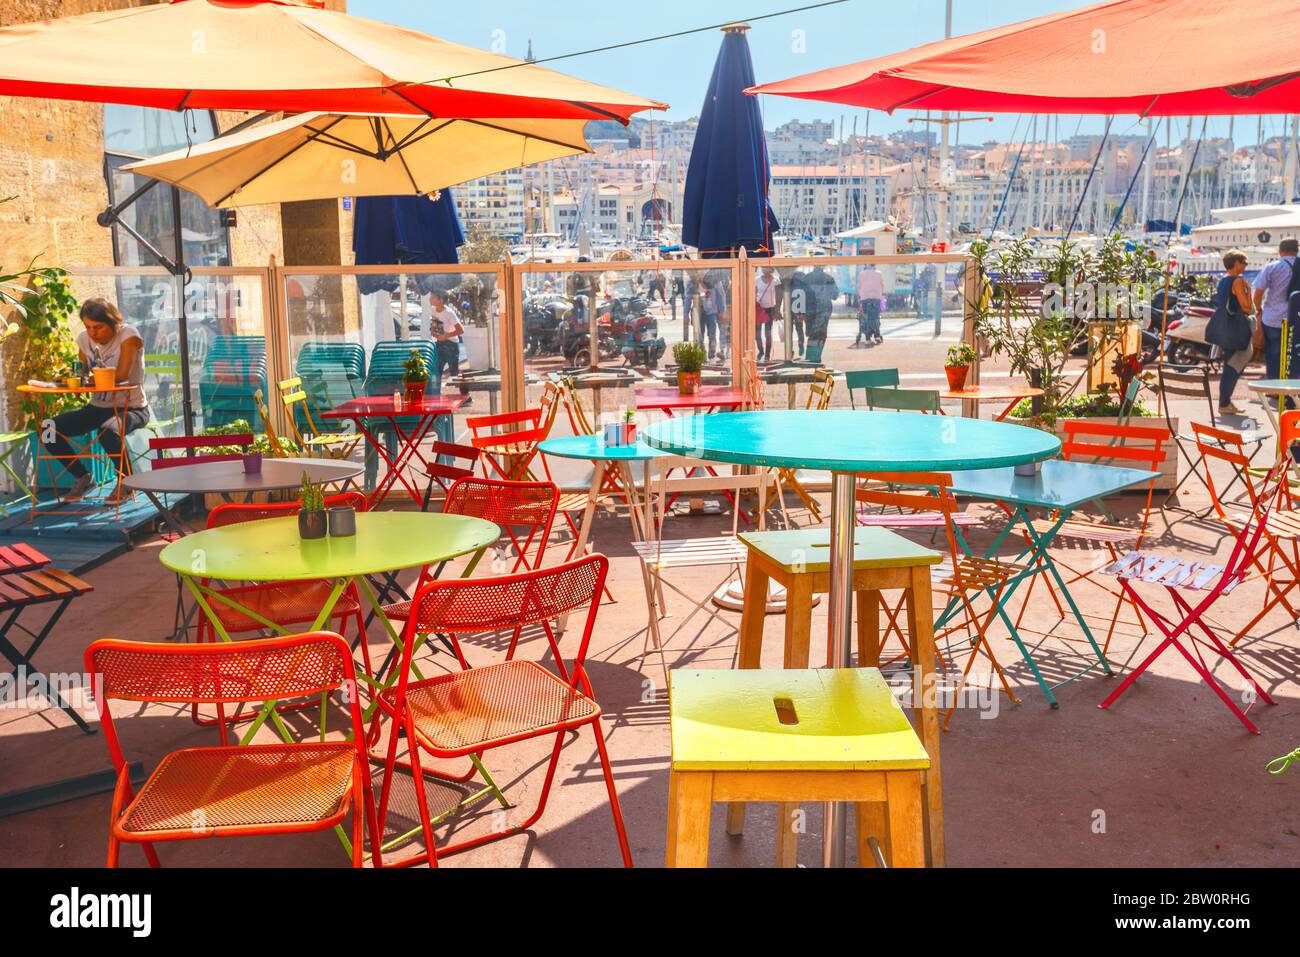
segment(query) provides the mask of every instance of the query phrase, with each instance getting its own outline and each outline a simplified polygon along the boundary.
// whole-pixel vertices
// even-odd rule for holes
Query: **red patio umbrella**
[[[917,47],[907,51],[753,87],[746,92],[781,95],[891,111],[899,109],[1162,116],[1290,113],[1300,111],[1300,23],[1294,0],[1259,0],[1246,4],[1233,0],[1115,0]]]
[[[625,120],[636,112],[664,105],[547,69],[389,24],[323,9],[321,0],[174,0],[162,3],[0,28],[0,94],[123,104],[179,110],[185,108],[303,112],[427,114],[441,118],[560,118]]]

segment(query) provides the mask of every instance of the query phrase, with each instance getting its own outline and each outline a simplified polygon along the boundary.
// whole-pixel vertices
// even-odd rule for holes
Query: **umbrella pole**
[[[191,390],[191,377],[186,298],[187,277],[189,272],[185,263],[180,192],[177,187],[171,186],[174,234],[174,258],[173,275],[177,278],[179,292],[178,313],[178,349],[180,353],[180,367],[184,431],[186,436],[192,436],[194,432],[193,410]]]
[[[829,598],[828,602],[830,666],[836,668],[849,667],[852,650],[853,626],[853,590],[855,515],[854,474],[835,471],[832,475]],[[844,868],[846,860],[848,805],[842,802],[826,802],[823,841],[823,863],[825,867]]]

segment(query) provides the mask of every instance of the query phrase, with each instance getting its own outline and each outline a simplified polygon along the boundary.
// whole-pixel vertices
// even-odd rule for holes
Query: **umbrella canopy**
[[[436,200],[425,196],[362,197],[357,200],[353,223],[353,247],[356,265],[408,263],[429,264],[459,262],[457,248],[466,241],[452,194],[449,190],[441,193]]]
[[[634,112],[663,105],[537,66],[385,23],[322,9],[319,0],[176,0],[0,28],[0,94],[127,104],[168,109],[203,109],[417,113],[442,117],[527,117],[628,119]]]
[[[743,25],[726,26],[697,128],[684,187],[682,219],[682,241],[699,249],[704,256],[728,256],[743,246],[751,253],[770,254],[773,233],[780,228],[768,199],[770,171],[761,116],[757,102],[744,91],[754,83],[753,67]]]
[[[129,165],[125,169],[159,179],[195,193],[214,208],[347,196],[379,196],[428,193],[499,171],[591,151],[583,135],[585,120],[524,119],[454,120],[405,115],[369,116],[307,113],[236,132],[208,142]]]
[[[902,108],[930,110],[1168,116],[1291,113],[1300,111],[1300,22],[1293,0],[1257,0],[1246,6],[1234,0],[1115,0],[918,47],[907,51],[754,87],[748,92],[774,94],[890,111]]]

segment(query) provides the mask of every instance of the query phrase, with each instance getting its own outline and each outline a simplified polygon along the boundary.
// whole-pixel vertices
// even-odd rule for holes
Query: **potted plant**
[[[945,368],[950,390],[956,392],[964,391],[970,366],[976,361],[977,357],[976,351],[972,345],[964,341],[948,347]]]
[[[423,399],[428,381],[428,371],[423,354],[418,350],[412,349],[404,364],[404,374],[403,378],[404,392],[404,402],[409,403],[420,403]]]
[[[300,537],[305,540],[325,538],[328,530],[328,521],[325,509],[323,488],[312,482],[308,474],[303,473],[300,494],[300,509],[298,513],[298,522]]]
[[[264,453],[250,449],[243,454],[243,470],[245,474],[256,475],[261,473],[263,457]]]
[[[698,393],[702,367],[707,357],[704,345],[693,341],[685,341],[674,345],[673,354],[677,369],[678,390],[682,395],[690,395]]]
[[[636,414],[636,409],[625,409],[623,415],[624,421],[622,425],[622,433],[621,437],[623,445],[628,446],[635,445],[637,441],[637,429],[635,420]]]

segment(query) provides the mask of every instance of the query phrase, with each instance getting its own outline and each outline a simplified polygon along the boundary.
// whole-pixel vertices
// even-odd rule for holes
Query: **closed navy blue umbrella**
[[[465,242],[465,236],[451,192],[443,189],[436,201],[422,195],[358,197],[355,206],[353,230],[353,248],[357,265],[459,263],[457,248]],[[396,277],[364,276],[359,278],[363,293],[396,288]],[[455,286],[456,276],[429,276],[429,280],[446,280]]]
[[[724,28],[724,38],[715,65],[699,120],[685,183],[682,217],[682,242],[697,248],[704,257],[728,257],[744,246],[750,255],[770,255],[779,225],[768,200],[770,169],[757,98],[745,95],[745,88],[754,85],[754,72],[743,24]]]

